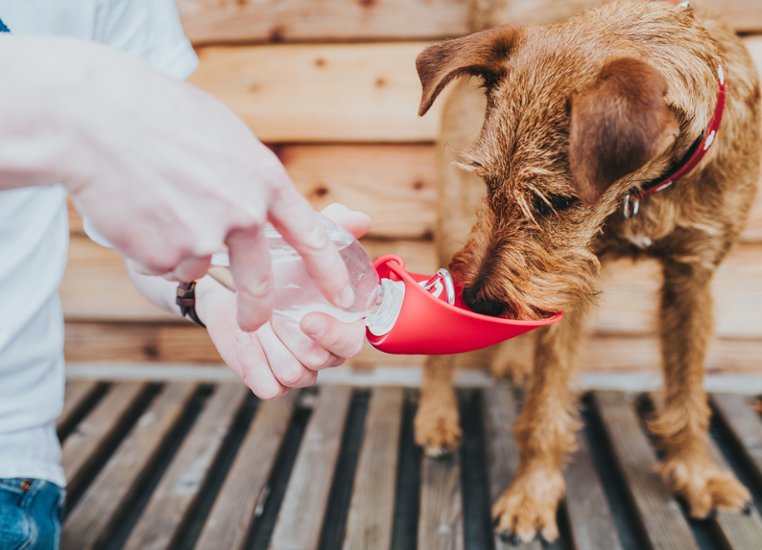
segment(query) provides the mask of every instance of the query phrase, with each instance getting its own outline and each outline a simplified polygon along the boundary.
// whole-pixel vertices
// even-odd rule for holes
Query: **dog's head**
[[[482,77],[488,102],[481,133],[459,167],[475,172],[486,184],[487,194],[468,241],[449,266],[457,280],[464,285],[464,299],[471,308],[482,313],[529,319],[570,308],[579,297],[593,294],[599,265],[592,246],[607,217],[615,210],[624,192],[660,158],[662,170],[680,127],[664,100],[668,84],[660,73],[636,55],[614,46],[602,52],[599,39],[575,34],[561,26],[524,29],[503,26],[431,46],[418,56],[417,67],[423,90],[419,114],[424,115],[449,81],[462,74]]]

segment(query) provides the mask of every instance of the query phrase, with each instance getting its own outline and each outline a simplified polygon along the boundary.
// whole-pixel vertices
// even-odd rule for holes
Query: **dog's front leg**
[[[662,291],[660,336],[661,336],[665,385],[664,402],[650,428],[658,437],[665,450],[665,457],[661,470],[665,482],[687,502],[691,516],[702,519],[718,508],[741,509],[750,502],[750,493],[732,474],[720,468],[712,458],[707,445],[710,412],[704,388],[704,363],[708,342],[712,332],[712,298],[710,285],[712,273],[696,265],[685,265],[667,261],[664,266],[664,283]]]
[[[455,360],[455,356],[429,356],[424,366],[424,377],[420,401],[414,422],[415,440],[418,445],[423,447],[427,456],[438,457],[448,454],[456,449],[460,443],[461,433],[457,401],[453,385],[453,375]]]
[[[581,333],[582,316],[580,312],[570,312],[562,322],[537,332],[534,367],[523,408],[515,427],[516,439],[520,454],[520,465],[515,478],[493,506],[493,515],[497,522],[496,530],[503,537],[516,537],[528,542],[539,532],[546,541],[554,541],[558,536],[555,511],[566,490],[561,470],[566,454],[575,448],[575,433],[578,427],[576,416],[576,399],[570,388],[574,350]]]

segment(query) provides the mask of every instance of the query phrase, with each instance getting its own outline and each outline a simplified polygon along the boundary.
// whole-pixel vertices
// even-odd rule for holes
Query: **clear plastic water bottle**
[[[321,221],[324,225],[331,240],[335,245],[347,268],[356,300],[350,307],[340,308],[326,298],[312,280],[300,255],[273,227],[268,225],[264,231],[270,252],[275,288],[275,298],[273,314],[283,317],[298,323],[305,314],[318,311],[326,313],[343,322],[351,322],[366,317],[372,310],[376,309],[381,287],[378,275],[365,251],[357,240],[347,231],[339,227],[327,218],[321,215]],[[230,263],[227,254],[216,254],[213,259],[213,264],[226,266]]]

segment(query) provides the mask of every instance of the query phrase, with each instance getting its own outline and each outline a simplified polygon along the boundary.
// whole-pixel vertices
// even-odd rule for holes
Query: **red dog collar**
[[[684,157],[667,175],[646,184],[639,188],[635,188],[625,195],[622,206],[623,215],[627,219],[635,216],[639,209],[640,201],[646,197],[669,187],[692,170],[703,158],[714,142],[722,120],[726,97],[726,88],[724,72],[722,66],[718,66],[717,72],[719,87],[716,104],[712,118],[707,128],[693,144]]]

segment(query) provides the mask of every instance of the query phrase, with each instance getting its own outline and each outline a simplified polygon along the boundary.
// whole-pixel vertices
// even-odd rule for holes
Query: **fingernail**
[[[355,295],[353,289],[348,286],[342,289],[337,305],[344,308],[347,308],[353,305],[355,300]]]
[[[324,323],[318,318],[312,317],[308,317],[303,320],[301,324],[302,330],[309,336],[314,339],[319,337],[323,333],[325,329]]]

